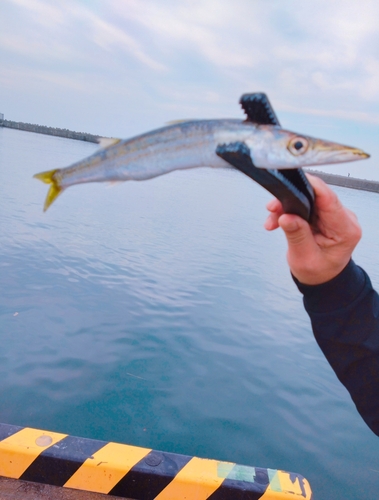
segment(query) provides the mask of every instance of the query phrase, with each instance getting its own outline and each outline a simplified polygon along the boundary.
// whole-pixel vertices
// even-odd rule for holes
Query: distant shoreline
[[[63,129],[50,127],[27,123],[11,121],[11,120],[0,119],[0,126],[25,131],[61,137],[95,143],[99,143],[100,136],[87,133],[71,131],[67,129]],[[322,172],[314,170],[306,170],[310,173],[322,179],[328,184],[349,188],[379,193],[379,182],[339,175]]]
[[[0,120],[0,126],[18,130],[27,131],[36,133],[61,137],[89,142],[94,143],[98,143],[100,136],[95,135],[87,133],[71,131],[67,129],[63,129],[50,127],[39,125],[8,120],[2,119],[4,120]]]

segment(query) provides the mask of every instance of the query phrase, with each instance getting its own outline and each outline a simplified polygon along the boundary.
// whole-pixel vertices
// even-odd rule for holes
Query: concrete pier
[[[364,179],[360,179],[352,177],[350,177],[311,170],[306,170],[311,174],[320,178],[328,184],[349,188],[367,191],[379,193],[379,181],[372,181]]]
[[[99,143],[99,136],[87,133],[70,131],[71,130],[44,126],[40,125],[33,124],[13,121],[9,120],[1,119],[0,115],[0,126],[25,131],[67,138],[89,142],[95,143]]]

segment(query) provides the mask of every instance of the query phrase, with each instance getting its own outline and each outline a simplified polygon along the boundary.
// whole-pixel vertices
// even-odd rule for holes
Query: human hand
[[[307,222],[298,216],[290,214],[284,214],[281,203],[276,199],[270,201],[266,206],[270,213],[265,223],[265,228],[270,231],[281,227],[286,235],[288,245],[287,260],[292,273],[302,284],[315,285],[327,282],[339,274],[347,265],[354,249],[361,237],[361,229],[355,214],[343,206],[335,193],[320,179],[314,176],[306,174],[315,192],[315,205],[317,213],[317,232]]]

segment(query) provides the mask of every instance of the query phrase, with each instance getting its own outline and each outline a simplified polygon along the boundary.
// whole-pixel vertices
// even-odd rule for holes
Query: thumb
[[[279,226],[283,229],[287,239],[289,250],[297,254],[302,255],[313,250],[315,243],[312,231],[308,223],[298,216],[289,214],[283,214],[278,221]]]

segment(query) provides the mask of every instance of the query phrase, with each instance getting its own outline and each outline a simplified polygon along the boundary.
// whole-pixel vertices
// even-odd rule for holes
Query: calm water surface
[[[341,386],[316,345],[298,293],[285,265],[285,241],[279,232],[268,234],[262,229],[268,193],[238,172],[203,169],[173,173],[151,181],[125,183],[112,188],[95,184],[69,188],[44,215],[42,207],[47,187],[32,178],[33,173],[66,165],[92,153],[97,146],[81,142],[0,128],[0,340],[0,422],[37,427],[81,436],[116,441],[169,451],[303,473],[311,483],[316,499],[378,499],[379,478],[379,439],[363,424],[345,389]],[[375,214],[379,213],[379,195],[336,187],[342,201],[359,214],[365,236],[354,258],[369,272],[375,285],[379,286],[379,234]]]

